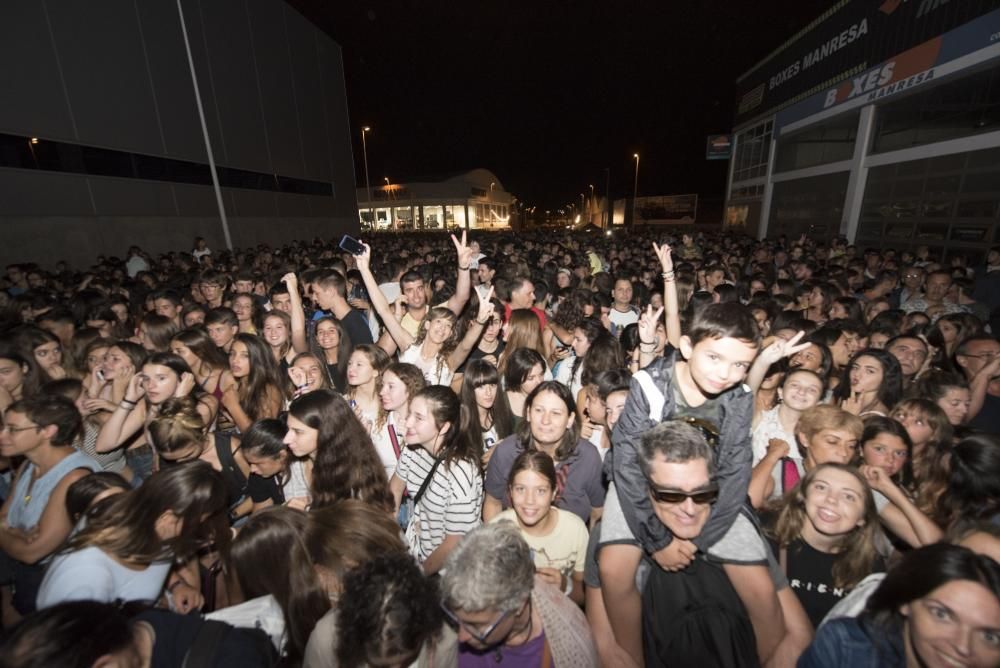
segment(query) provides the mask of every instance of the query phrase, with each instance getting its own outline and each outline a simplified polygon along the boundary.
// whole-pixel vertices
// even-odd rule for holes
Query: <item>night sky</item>
[[[612,196],[632,194],[634,153],[640,153],[639,195],[697,192],[705,199],[722,198],[727,162],[704,160],[706,134],[729,132],[732,127],[735,78],[833,4],[814,0],[661,0],[657,2],[567,2],[562,0],[433,2],[426,0],[287,0],[342,45],[358,185],[364,186],[360,126],[369,125],[368,156],[372,186],[389,176],[392,183],[484,167],[493,170],[507,189],[528,206],[554,209],[576,200],[593,183],[601,195],[605,190],[605,168],[610,168]]]

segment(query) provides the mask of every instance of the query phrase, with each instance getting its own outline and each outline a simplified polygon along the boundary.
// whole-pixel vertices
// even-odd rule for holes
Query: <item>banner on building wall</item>
[[[682,195],[641,197],[636,200],[635,215],[635,224],[662,224],[695,223],[697,216],[698,194],[684,194]]]
[[[784,134],[853,108],[860,107],[897,94],[910,91],[925,84],[993,59],[1000,57],[1000,10],[996,10],[962,26],[925,42],[861,72],[837,85],[821,91],[778,113],[775,120],[775,134]]]
[[[1000,8],[1000,0],[841,0],[739,79],[737,83],[737,126],[789,104],[847,73],[868,70],[873,63],[882,63],[899,54]]]
[[[709,135],[706,142],[706,160],[730,160],[732,152],[732,135],[728,134],[717,134],[715,135]]]

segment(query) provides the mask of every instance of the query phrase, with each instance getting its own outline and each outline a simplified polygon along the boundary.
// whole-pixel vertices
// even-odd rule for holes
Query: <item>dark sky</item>
[[[553,209],[575,200],[592,184],[603,194],[606,167],[610,168],[612,196],[631,194],[635,151],[640,153],[639,195],[697,192],[704,198],[722,197],[727,162],[704,160],[705,135],[732,130],[735,78],[830,6],[831,0],[664,0],[641,2],[543,0],[496,2],[492,0],[287,0],[329,33],[342,47],[359,186],[364,184],[359,127],[369,124],[368,155],[372,185],[388,176],[392,182],[483,167],[494,170],[506,188],[526,204]]]

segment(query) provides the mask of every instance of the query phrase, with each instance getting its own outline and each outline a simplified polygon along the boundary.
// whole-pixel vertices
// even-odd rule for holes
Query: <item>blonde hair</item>
[[[817,405],[802,412],[797,423],[795,430],[797,436],[802,435],[808,440],[820,432],[826,430],[843,430],[851,432],[856,438],[860,439],[864,429],[863,421],[857,416],[834,406],[828,405]]]

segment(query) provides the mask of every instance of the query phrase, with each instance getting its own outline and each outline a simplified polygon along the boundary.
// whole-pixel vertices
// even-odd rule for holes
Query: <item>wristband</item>
[[[670,280],[674,279],[675,275],[675,271],[674,270],[670,270],[670,271],[663,272],[661,273],[661,277],[665,280]]]
[[[488,319],[486,320],[481,321],[477,319],[476,321],[475,319],[476,324],[480,325],[481,326],[485,326],[489,321]]]
[[[459,270],[462,271],[466,271],[470,269],[471,267],[471,265],[467,266],[464,267],[460,266],[459,265]]]
[[[120,403],[126,403],[132,406],[133,406],[137,405],[137,401],[129,400],[127,398],[123,398]]]

